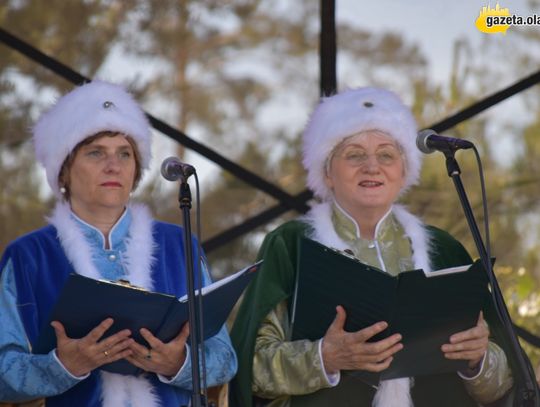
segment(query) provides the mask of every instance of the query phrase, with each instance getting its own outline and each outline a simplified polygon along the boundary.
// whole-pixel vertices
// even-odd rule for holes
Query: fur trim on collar
[[[125,406],[128,400],[130,407],[156,407],[160,406],[159,398],[150,382],[142,376],[134,376],[122,375],[103,371],[101,372],[102,386],[102,407],[112,407]]]
[[[348,248],[347,244],[338,236],[333,226],[331,218],[331,203],[327,202],[314,205],[311,209],[303,218],[304,221],[311,226],[310,234],[308,237],[325,245],[342,251]]]
[[[410,391],[410,389],[414,380],[406,377],[404,378],[400,378],[381,381],[373,400],[372,407],[414,407]]]
[[[425,226],[421,220],[406,210],[405,206],[399,205],[393,205],[393,211],[398,221],[404,228],[407,235],[411,240],[411,244],[413,253],[413,262],[416,269],[422,269],[426,272],[432,271],[429,249],[430,247],[430,237]]]
[[[129,229],[129,236],[126,241],[126,250],[123,259],[127,274],[125,278],[132,284],[152,291],[154,287],[150,271],[155,260],[153,254],[155,247],[152,237],[152,218],[147,207],[140,204],[134,204],[129,207],[132,215],[132,220]],[[52,214],[48,219],[49,223],[56,227],[61,244],[70,262],[77,273],[90,278],[98,279],[103,278],[92,262],[93,248],[89,245],[76,221],[72,218],[69,204],[64,202],[58,202]]]
[[[130,205],[132,220],[129,229],[129,237],[126,242],[126,250],[123,259],[127,271],[126,278],[133,284],[153,291],[154,286],[151,274],[155,244],[152,237],[152,218],[147,207],[143,205]],[[103,278],[92,262],[93,248],[89,245],[80,228],[72,217],[72,213],[68,203],[58,202],[48,222],[56,227],[60,242],[68,259],[77,273],[90,278],[98,279]],[[137,377],[117,374],[101,371],[103,407],[125,406],[127,401],[134,407],[160,407],[159,398],[150,382],[142,376]]]
[[[155,243],[152,238],[152,219],[149,209],[145,206],[140,204],[138,205],[131,205],[130,208],[132,215],[132,224],[130,228],[129,236],[126,242],[126,250],[124,258],[124,262],[128,273],[128,280],[134,285],[150,290],[154,290],[154,284],[150,271],[155,260],[153,254],[157,248]]]
[[[430,241],[430,236],[421,220],[407,211],[404,206],[395,204],[391,210],[400,224],[402,225],[407,235],[411,240],[411,245],[413,253],[413,261],[415,268],[421,268],[427,272],[432,271],[429,253]],[[302,219],[311,226],[310,238],[319,242],[325,245],[342,251],[348,248],[347,244],[339,237],[334,229],[331,218],[331,203],[327,202],[314,205],[308,213]]]

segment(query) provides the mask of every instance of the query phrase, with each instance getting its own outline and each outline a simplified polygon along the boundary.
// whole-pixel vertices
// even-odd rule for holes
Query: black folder
[[[71,274],[65,284],[49,318],[49,322],[44,326],[33,350],[34,354],[46,354],[56,347],[56,337],[50,322],[57,319],[64,325],[68,337],[79,338],[86,336],[90,331],[106,318],[111,317],[115,320],[113,326],[105,333],[104,338],[126,329],[130,329],[134,340],[146,346],[149,346],[139,332],[141,328],[145,327],[163,342],[168,342],[177,336],[183,326],[188,320],[188,304],[186,295],[179,299],[171,295],[148,291],[119,282],[92,279],[76,274]],[[261,261],[230,276],[202,288],[203,328],[204,339],[214,336],[221,328],[239,297],[257,270]],[[129,374],[138,374],[141,370],[125,360],[120,360],[102,366],[101,369],[114,373]]]
[[[345,331],[352,332],[365,328],[379,321],[386,321],[390,326],[371,340],[381,340],[395,333],[401,333],[404,348],[396,354],[389,368],[380,373],[360,371],[348,372],[370,384],[377,384],[380,380],[450,372],[465,368],[466,361],[447,360],[440,349],[442,344],[449,343],[449,338],[452,334],[471,328],[476,325],[480,311],[489,293],[487,275],[478,260],[471,265],[426,273],[422,270],[411,270],[393,276],[377,268],[369,266],[355,258],[304,237],[300,243],[297,291],[293,314],[293,327],[292,340],[305,339],[315,340],[322,338],[335,317],[337,305],[342,305],[347,313]]]

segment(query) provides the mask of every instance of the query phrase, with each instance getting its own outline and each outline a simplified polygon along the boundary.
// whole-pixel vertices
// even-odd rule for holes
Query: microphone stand
[[[181,175],[178,199],[180,208],[183,214],[184,240],[185,264],[187,277],[188,289],[187,293],[188,297],[189,322],[190,332],[190,352],[192,367],[192,384],[191,407],[207,407],[207,400],[201,390],[200,378],[199,351],[201,340],[199,337],[200,316],[202,312],[199,306],[199,301],[196,301],[194,282],[194,267],[192,247],[191,231],[190,210],[192,206],[192,198],[190,188],[187,182],[187,177]]]
[[[516,392],[513,405],[516,407],[540,407],[539,391],[538,386],[532,376],[532,369],[528,360],[525,356],[512,327],[511,319],[499,286],[493,271],[492,264],[487,252],[477,225],[475,221],[474,215],[460,177],[461,171],[457,162],[454,156],[455,152],[452,148],[441,149],[446,158],[446,164],[448,175],[452,178],[477,249],[491,285],[496,310],[498,313],[516,358],[517,364],[519,369],[519,373],[522,377],[522,381],[518,380],[514,376],[514,386],[516,386]]]

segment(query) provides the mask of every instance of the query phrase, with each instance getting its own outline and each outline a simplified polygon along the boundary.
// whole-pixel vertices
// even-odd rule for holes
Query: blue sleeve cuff
[[[187,380],[187,375],[191,375],[191,365],[190,348],[187,342],[185,346],[186,350],[186,357],[184,363],[176,374],[176,375],[171,378],[164,376],[159,374],[157,375],[160,381],[167,384],[179,384]]]
[[[56,350],[57,349],[53,349],[50,353],[51,353],[54,359],[60,366],[65,373],[73,379],[78,381],[82,381],[90,376],[90,372],[85,375],[81,376],[76,376],[71,373],[63,364],[58,357]]]

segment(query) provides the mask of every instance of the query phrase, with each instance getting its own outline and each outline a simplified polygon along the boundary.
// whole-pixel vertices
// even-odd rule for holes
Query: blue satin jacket
[[[50,225],[15,240],[9,245],[0,261],[0,369],[0,401],[16,402],[45,397],[47,406],[79,407],[102,407],[100,372],[95,371],[85,378],[74,377],[63,367],[53,351],[45,355],[31,354],[31,346],[35,344],[66,279],[74,270],[67,258],[58,238],[56,228]],[[153,269],[154,291],[171,294],[180,297],[186,293],[182,228],[175,225],[154,221],[152,227],[155,246]],[[123,273],[121,260],[131,219],[128,209],[112,230],[110,238],[111,250],[105,250],[101,233],[83,222],[77,221],[92,248],[94,264],[104,278],[113,279],[121,278]],[[222,327],[219,333],[205,342],[205,350],[208,386],[226,383],[235,375],[237,362],[226,328]],[[191,363],[188,352],[186,363],[170,382],[154,374],[147,375],[163,407],[188,405],[191,392]],[[210,281],[206,274],[203,284],[207,285]]]

